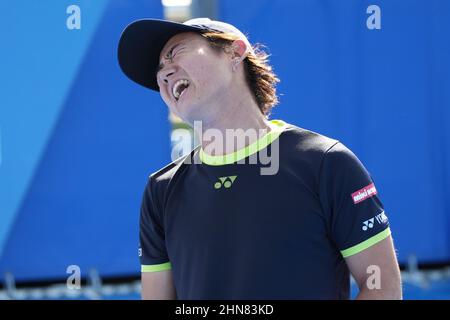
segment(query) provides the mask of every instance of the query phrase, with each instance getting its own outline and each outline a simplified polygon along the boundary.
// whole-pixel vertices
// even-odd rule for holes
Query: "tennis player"
[[[194,128],[201,144],[191,152],[149,176],[143,197],[140,221],[140,259],[142,267],[142,298],[149,299],[349,299],[350,274],[355,278],[360,290],[357,299],[402,299],[401,279],[388,220],[372,177],[352,151],[339,141],[280,120],[269,120],[270,109],[278,103],[275,86],[278,81],[263,51],[255,49],[241,31],[229,24],[204,18],[199,18],[180,23],[151,19],[138,20],[127,26],[120,39],[118,57],[123,72],[132,80],[146,88],[159,92],[168,109]],[[299,53],[291,52],[287,58],[294,64]]]

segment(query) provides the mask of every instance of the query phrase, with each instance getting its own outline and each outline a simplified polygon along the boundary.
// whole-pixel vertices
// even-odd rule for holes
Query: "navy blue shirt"
[[[276,129],[265,136],[266,141],[247,147],[245,151],[224,157],[207,155],[201,148],[194,149],[191,154],[172,163],[150,176],[143,197],[140,224],[140,258],[143,272],[155,272],[171,269],[178,299],[349,299],[349,271],[344,258],[358,253],[391,235],[388,221],[371,176],[355,155],[339,141],[280,121],[272,121]],[[261,169],[267,166],[267,162],[240,164],[235,161],[261,157],[262,153],[272,155],[278,154],[278,171],[274,174],[261,174]]]

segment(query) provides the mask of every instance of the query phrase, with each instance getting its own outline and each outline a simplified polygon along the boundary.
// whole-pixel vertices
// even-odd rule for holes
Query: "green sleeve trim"
[[[168,263],[164,263],[155,265],[141,265],[141,272],[155,272],[169,270],[171,269],[171,264],[170,262],[166,262]]]
[[[372,246],[388,237],[391,233],[391,231],[389,227],[388,228],[372,237],[356,245],[342,251],[341,252],[342,256],[345,258],[351,256],[360,252]]]
[[[239,161],[265,148],[273,142],[283,132],[287,125],[284,121],[280,120],[270,120],[271,130],[265,135],[256,141],[246,147],[229,154],[222,155],[216,156],[210,155],[204,152],[203,149],[200,149],[199,156],[202,162],[208,165],[217,166],[231,164]]]

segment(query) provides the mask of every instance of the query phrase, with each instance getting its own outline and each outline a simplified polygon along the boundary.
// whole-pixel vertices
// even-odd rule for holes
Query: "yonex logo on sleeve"
[[[377,194],[377,191],[375,187],[374,183],[371,184],[351,194],[351,196],[355,204],[359,203]]]
[[[384,225],[388,223],[388,219],[384,211],[383,211],[379,214],[378,214],[372,218],[369,219],[363,222],[362,230],[365,231],[374,227],[375,220],[378,224]]]
[[[229,176],[227,177],[219,177],[219,181],[218,181],[214,184],[214,188],[216,189],[220,189],[223,185],[224,188],[230,188],[237,177],[238,176]]]
[[[370,228],[373,228],[374,224],[374,218],[371,218],[371,219],[364,221],[363,224],[362,230],[365,231],[366,231]]]

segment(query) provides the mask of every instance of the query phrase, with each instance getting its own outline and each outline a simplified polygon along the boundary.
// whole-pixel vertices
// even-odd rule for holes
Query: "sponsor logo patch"
[[[371,184],[351,194],[351,196],[355,204],[359,203],[377,194],[377,191],[373,182]]]

